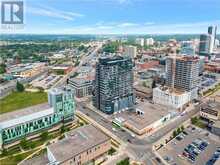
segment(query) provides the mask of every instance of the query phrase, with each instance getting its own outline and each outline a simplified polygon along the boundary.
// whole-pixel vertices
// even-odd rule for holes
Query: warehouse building
[[[0,115],[0,151],[4,145],[10,143],[14,142],[25,136],[32,134],[32,135],[44,129],[49,129],[61,122],[66,122],[74,119],[75,104],[73,99],[73,95],[71,90],[66,88],[60,89],[55,88],[48,91],[48,103],[34,106],[26,108],[12,112],[6,113]]]
[[[97,159],[106,154],[111,147],[111,139],[99,130],[94,127],[95,126],[90,125],[86,125],[86,126],[81,127],[67,133],[65,138],[58,142],[50,145],[47,148],[47,156],[49,160],[50,164],[61,164],[65,165],[78,164],[76,165],[94,163]]]

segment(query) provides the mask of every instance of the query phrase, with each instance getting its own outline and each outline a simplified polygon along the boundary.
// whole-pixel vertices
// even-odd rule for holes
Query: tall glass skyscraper
[[[199,52],[200,55],[211,55],[213,52],[215,45],[216,33],[217,29],[216,25],[215,27],[211,26],[209,26],[208,29],[208,34],[204,34],[200,35],[200,39]]]
[[[116,56],[112,57],[108,57],[100,58],[96,66],[95,86],[93,92],[93,105],[98,109],[108,114],[111,114],[119,111],[128,109],[133,107],[135,100],[134,94],[133,91],[133,66],[132,59],[128,57],[125,57]]]

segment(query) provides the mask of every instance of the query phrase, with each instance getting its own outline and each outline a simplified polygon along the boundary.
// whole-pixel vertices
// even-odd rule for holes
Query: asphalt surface
[[[133,137],[130,132],[124,131],[123,128],[121,130],[120,128],[114,129],[112,123],[104,117],[98,113],[88,108],[87,108],[85,103],[77,103],[77,110],[81,111],[83,113],[94,120],[101,125],[110,131],[119,138],[127,144],[127,148],[126,148],[129,153],[134,156],[135,159],[139,161],[144,162],[144,164],[151,165],[155,164],[153,160],[155,160],[155,156],[153,152],[152,151],[152,147],[153,143],[157,141],[165,135],[170,131],[180,125],[185,121],[189,119],[192,116],[199,112],[199,106],[182,116],[178,116],[178,119],[168,124],[151,135],[151,136],[140,139],[136,137]]]
[[[124,130],[120,128],[113,128],[113,126],[111,122],[104,117],[98,113],[88,108],[87,109],[86,103],[78,102],[77,105],[77,110],[81,111],[83,113],[94,120],[99,124],[109,130],[113,134],[119,138],[127,144],[126,150],[137,160],[140,162],[142,162],[147,165],[152,165],[159,164],[158,162],[154,164],[155,160],[155,156],[153,152],[152,151],[152,147],[153,143],[160,139],[170,131],[180,125],[185,121],[189,119],[192,115],[196,114],[199,110],[199,108],[198,107],[194,109],[185,115],[183,116],[179,116],[179,118],[173,122],[170,123],[161,129],[160,129],[151,135],[151,136],[140,139],[136,137],[133,137],[131,133]],[[102,47],[102,44],[99,44],[96,49],[89,54],[85,56],[83,56],[77,69],[78,70],[79,70],[83,63],[96,56],[96,52]]]

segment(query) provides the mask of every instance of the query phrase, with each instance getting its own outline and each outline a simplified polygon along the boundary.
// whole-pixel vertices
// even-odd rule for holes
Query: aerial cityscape
[[[170,0],[65,0],[40,0],[36,1],[26,0],[0,0],[1,15],[0,40],[0,165],[220,165],[220,18],[220,2],[216,0],[184,0],[180,1]]]

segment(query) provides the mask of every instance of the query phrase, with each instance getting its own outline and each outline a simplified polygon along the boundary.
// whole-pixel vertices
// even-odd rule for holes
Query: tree
[[[126,158],[125,159],[120,161],[120,162],[117,163],[117,165],[129,165],[130,163],[130,161],[128,157]]]
[[[142,85],[145,87],[147,87],[147,84],[145,80]]]
[[[63,124],[60,129],[61,134],[63,134],[65,131],[65,126]]]
[[[28,147],[28,143],[26,139],[27,138],[22,138],[20,141],[20,145],[23,149],[27,149],[29,146]]]
[[[177,128],[177,134],[180,134],[181,132],[181,128],[179,128],[181,127]]]
[[[80,45],[78,49],[80,51],[84,50],[85,48],[85,46],[84,45]]]
[[[192,117],[191,119],[191,123],[194,124],[196,124],[198,121],[197,117]]]
[[[156,81],[154,79],[152,83],[152,88],[155,88],[156,86]]]
[[[24,91],[24,87],[22,83],[21,85],[21,83],[17,81],[16,88],[18,92],[23,92]]]
[[[175,129],[173,132],[173,137],[176,137],[177,135],[177,131]]]
[[[114,152],[115,154],[116,150],[115,149],[111,147],[111,148],[108,152],[109,155],[113,155]]]
[[[43,141],[47,140],[49,133],[46,131],[44,132],[40,135],[42,141],[43,139]]]
[[[182,124],[181,129],[181,131],[184,131],[184,126]]]
[[[5,156],[8,154],[8,151],[4,148],[3,147],[2,154],[0,155]]]
[[[2,74],[6,72],[6,66],[3,62],[3,64],[0,64],[0,74]]]

